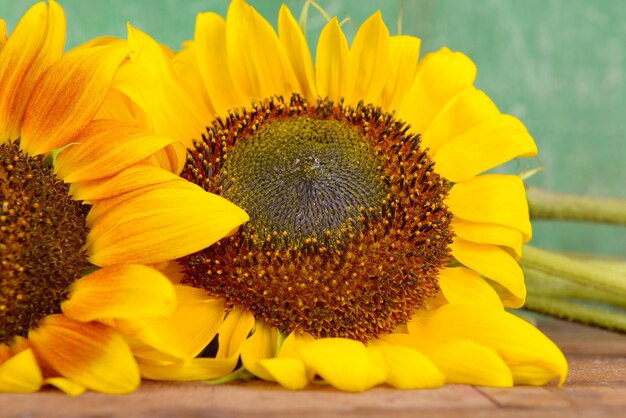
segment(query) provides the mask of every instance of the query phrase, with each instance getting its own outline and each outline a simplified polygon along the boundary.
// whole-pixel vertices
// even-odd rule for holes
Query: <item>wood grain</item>
[[[542,387],[519,387],[507,389],[450,385],[434,390],[400,391],[385,387],[379,387],[362,394],[343,393],[324,386],[314,386],[299,392],[284,391],[275,385],[261,382],[250,382],[211,387],[201,383],[145,382],[136,393],[124,396],[116,396],[88,393],[76,398],[69,398],[52,389],[30,395],[0,394],[0,418],[71,417],[99,418],[118,417],[230,417],[241,416],[257,418],[274,417],[366,417],[391,416],[400,418],[409,417],[526,417],[531,415],[541,417],[623,417],[626,406],[626,336],[597,329],[544,317],[538,317],[537,325],[562,348],[570,363],[570,375],[565,386],[560,389],[553,385]]]

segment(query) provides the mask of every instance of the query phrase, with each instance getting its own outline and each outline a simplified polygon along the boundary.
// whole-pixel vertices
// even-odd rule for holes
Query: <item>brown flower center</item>
[[[433,171],[433,163],[419,145],[419,137],[408,133],[407,126],[372,106],[359,104],[355,109],[324,100],[312,105],[296,94],[287,103],[280,97],[255,104],[249,109],[216,121],[190,151],[183,177],[231,200],[249,213],[250,221],[235,234],[206,249],[182,259],[184,282],[224,298],[227,304],[249,312],[284,332],[307,332],[316,337],[345,337],[366,341],[388,332],[410,319],[416,309],[437,292],[438,270],[450,260],[449,247],[452,237],[450,225],[451,215],[443,203],[449,184]]]
[[[60,305],[67,297],[69,285],[78,279],[89,264],[83,248],[88,232],[85,222],[86,208],[79,202],[72,200],[68,194],[68,186],[56,178],[50,167],[46,166],[41,156],[32,157],[20,152],[19,143],[0,144],[0,195],[1,199],[0,224],[0,343],[10,343],[15,336],[26,337],[29,329],[35,328],[43,317],[60,311]]]

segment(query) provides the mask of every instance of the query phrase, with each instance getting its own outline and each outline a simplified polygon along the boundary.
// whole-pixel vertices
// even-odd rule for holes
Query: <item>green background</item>
[[[565,192],[626,198],[626,0],[405,0],[403,10],[403,33],[417,36],[423,39],[423,53],[446,46],[464,52],[474,60],[479,70],[476,84],[490,95],[503,112],[516,115],[524,121],[539,146],[540,156],[531,166],[543,165],[545,169],[530,180],[531,184]],[[192,37],[195,16],[198,12],[212,10],[224,15],[229,1],[193,0],[60,0],[68,18],[68,49],[93,37],[107,34],[126,36],[126,20],[150,34],[159,41],[176,49],[182,41]],[[626,228],[551,222],[535,222],[534,243],[539,246],[567,251],[591,251],[602,254],[626,256]],[[375,9],[380,9],[391,32],[396,34],[401,1],[397,0],[379,1],[318,1],[329,14],[351,19],[343,25],[350,40],[358,27]],[[4,18],[10,31],[27,8],[36,2],[31,0],[0,0],[0,17]],[[307,35],[313,50],[320,30],[326,20],[312,8],[307,25]],[[275,26],[280,1],[249,1]],[[288,0],[288,4],[295,15],[299,16],[304,0]],[[522,162],[516,167],[523,169],[529,162]]]

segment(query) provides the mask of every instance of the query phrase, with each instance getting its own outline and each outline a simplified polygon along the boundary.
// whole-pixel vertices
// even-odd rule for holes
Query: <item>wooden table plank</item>
[[[512,389],[478,388],[462,385],[450,385],[434,390],[402,391],[381,386],[362,394],[343,393],[326,386],[313,386],[297,393],[283,390],[275,385],[262,382],[251,382],[218,386],[210,386],[200,383],[145,382],[135,394],[118,396],[87,393],[77,398],[70,398],[50,389],[32,395],[0,394],[0,418],[74,417],[97,418],[120,417],[226,417],[243,416],[256,418],[277,417],[296,417],[303,418],[317,416],[344,418],[391,416],[395,418],[414,417],[470,417],[509,418],[533,416],[544,417],[623,417],[626,410],[626,336],[597,329],[544,317],[534,317],[539,327],[563,349],[570,363],[570,378],[562,389],[553,384],[543,387],[517,387]]]

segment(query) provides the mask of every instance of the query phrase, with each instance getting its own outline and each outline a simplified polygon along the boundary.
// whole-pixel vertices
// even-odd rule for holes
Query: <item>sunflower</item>
[[[504,309],[522,307],[525,297],[524,277],[517,261],[531,232],[523,183],[519,176],[483,173],[512,159],[537,155],[535,143],[522,123],[513,116],[502,114],[486,94],[473,86],[477,68],[467,56],[444,48],[419,59],[420,39],[408,36],[390,36],[379,11],[363,22],[350,47],[335,17],[321,30],[314,64],[305,37],[288,8],[281,6],[277,31],[246,2],[233,0],[225,19],[215,13],[198,14],[194,39],[174,56],[142,32],[129,26],[128,44],[133,53],[113,84],[119,94],[106,105],[112,112],[127,108],[126,117],[162,136],[178,138],[188,146],[182,177],[234,203],[249,213],[250,221],[232,235],[200,251],[181,258],[167,270],[171,279],[187,287],[179,306],[204,312],[201,321],[171,321],[187,344],[188,359],[182,361],[139,344],[135,348],[142,373],[146,378],[179,380],[208,379],[218,382],[252,375],[296,390],[319,380],[346,391],[361,391],[384,382],[398,388],[436,387],[447,382],[494,386],[542,385],[558,377],[564,383],[568,364],[559,349],[533,326]]]
[[[247,219],[247,215],[233,204],[190,184],[160,165],[175,168],[178,163],[175,148],[180,146],[173,140],[150,135],[116,121],[95,118],[119,67],[129,52],[116,46],[84,47],[64,55],[65,17],[62,8],[52,0],[31,6],[8,39],[4,20],[0,22],[0,197],[0,392],[33,392],[49,384],[75,396],[88,389],[110,393],[125,393],[137,388],[141,375],[131,350],[132,343],[157,344],[135,335],[124,335],[116,329],[116,322],[129,323],[147,318],[166,320],[176,309],[176,291],[171,281],[155,267],[200,249],[221,238]],[[75,197],[79,194],[94,206],[85,205]]]

